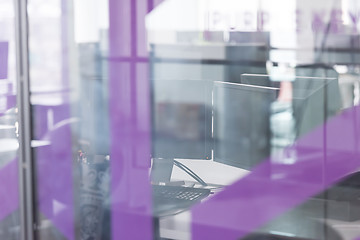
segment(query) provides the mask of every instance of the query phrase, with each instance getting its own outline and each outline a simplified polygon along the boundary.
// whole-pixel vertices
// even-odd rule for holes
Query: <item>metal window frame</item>
[[[19,198],[20,224],[21,240],[34,240],[34,228],[35,224],[34,217],[34,193],[33,189],[34,183],[34,178],[31,142],[32,127],[31,120],[30,93],[29,62],[29,54],[28,39],[29,33],[27,9],[27,0],[15,0],[15,21],[16,43],[16,59],[17,95],[18,120],[19,126],[19,156],[18,160],[19,186]]]

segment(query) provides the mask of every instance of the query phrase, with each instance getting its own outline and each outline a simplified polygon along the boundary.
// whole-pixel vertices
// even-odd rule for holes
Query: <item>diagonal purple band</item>
[[[313,195],[325,189],[339,179],[360,167],[358,133],[359,107],[354,107],[331,119],[328,123],[302,138],[292,147],[285,150],[297,153],[297,160],[292,164],[277,164],[275,159],[268,159],[257,167],[248,175],[209,200],[193,209],[192,229],[193,239],[237,239],[245,235],[290,209],[303,202]]]

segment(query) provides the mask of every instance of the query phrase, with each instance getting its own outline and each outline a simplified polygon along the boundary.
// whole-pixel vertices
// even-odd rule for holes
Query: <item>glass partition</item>
[[[22,170],[32,173],[33,197],[28,195],[27,206],[33,206],[34,218],[27,221],[36,239],[79,239],[84,240],[149,239],[355,239],[360,236],[360,194],[358,126],[360,93],[359,74],[359,5],[353,0],[316,1],[276,0],[257,1],[231,0],[56,0],[27,0],[29,78],[30,110],[31,153],[26,162],[33,164],[33,170],[22,165]],[[20,239],[17,187],[18,109],[15,100],[17,84],[23,82],[16,78],[15,61],[13,3],[4,1],[0,10],[0,131],[0,183],[0,196],[4,203],[0,210],[0,239]]]
[[[17,47],[15,21],[15,7],[14,2],[5,0],[0,2],[0,91],[0,197],[1,201],[0,216],[0,239],[19,239],[20,235],[19,186],[19,175],[18,152],[19,147],[18,134],[18,107],[16,99],[17,97],[17,77],[16,64],[19,59],[17,59],[16,50]]]
[[[30,76],[32,119],[32,143],[39,143],[33,149],[33,155],[35,167],[35,221],[37,228],[35,239],[109,239],[110,233],[109,227],[110,221],[109,208],[109,135],[108,98],[108,71],[106,59],[108,48],[107,38],[108,26],[108,9],[107,4],[97,1],[86,2],[82,1],[45,1],[32,0],[28,2],[29,24],[29,33]],[[98,16],[96,21],[92,20],[94,15]]]

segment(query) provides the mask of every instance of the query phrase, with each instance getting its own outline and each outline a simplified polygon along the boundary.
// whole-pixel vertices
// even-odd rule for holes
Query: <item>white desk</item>
[[[208,184],[212,187],[211,185],[218,185],[225,186],[230,185],[241,178],[247,175],[249,171],[242,169],[230,166],[209,160],[197,160],[175,159],[188,167],[204,180]],[[191,215],[190,211],[186,211],[179,214],[173,216],[165,217],[160,220],[160,236],[164,238],[174,239],[185,240],[191,239],[191,230],[190,226],[191,220]],[[171,180],[173,181],[182,180],[186,181],[187,184],[192,183],[196,183],[194,179],[186,173],[174,165]]]
[[[247,175],[249,171],[229,166],[208,160],[177,160],[184,164],[192,170],[204,180],[207,184],[222,185],[224,186],[229,185]],[[160,236],[164,238],[184,240],[191,239],[191,211],[186,211],[176,215],[167,217],[165,217],[160,219]],[[326,223],[338,231],[344,240],[352,240],[356,237],[360,236],[360,221],[352,222],[347,222],[329,219],[326,219]],[[180,180],[184,180],[188,183],[194,183],[194,180],[190,176],[180,169],[174,166],[172,177],[172,181]]]
[[[210,160],[181,160],[175,159],[188,167],[204,180],[206,183],[210,184],[226,186],[231,184],[243,177],[247,175],[249,171],[242,169],[230,166]],[[180,169],[178,167],[174,166],[172,174],[172,180],[176,180],[195,181],[189,175]]]

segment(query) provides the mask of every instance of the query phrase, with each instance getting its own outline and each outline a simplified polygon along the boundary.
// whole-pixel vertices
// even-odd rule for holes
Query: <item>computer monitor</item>
[[[222,82],[214,82],[214,102],[214,124],[214,161],[245,169],[250,169],[270,155],[271,148],[270,143],[271,136],[270,125],[271,103],[275,101],[279,90],[278,88]]]
[[[231,32],[228,41],[221,44],[196,44],[187,40],[199,36],[200,32],[176,32],[178,44],[150,44],[150,65],[152,88],[152,134],[152,158],[212,159],[213,144],[212,133],[212,93],[214,81],[225,79],[229,82],[240,82],[240,76],[244,73],[266,73],[266,63],[269,58],[269,33],[240,32],[236,33]],[[217,41],[222,32],[213,32],[205,34],[213,34]]]
[[[295,142],[297,138],[301,137],[322,124],[331,116],[335,114],[340,110],[341,104],[337,80],[336,78],[298,76],[291,82],[292,90],[291,99],[284,103],[277,101],[280,91],[280,82],[271,81],[267,75],[253,75],[247,78],[242,78],[241,84],[218,82],[214,86],[214,131],[214,161],[245,169],[250,169],[270,156],[273,151],[284,148]],[[275,127],[276,120],[281,120],[283,115],[287,122]],[[311,74],[321,76],[317,68]],[[288,128],[281,131],[279,135],[279,128]],[[277,118],[273,117],[277,114]]]
[[[211,101],[211,82],[206,80],[172,79],[163,80],[161,79],[153,79],[152,84],[153,91],[152,102],[152,130],[152,144],[153,148],[152,155],[153,158],[186,159],[211,159],[212,140],[211,131],[212,112]]]
[[[331,67],[324,65],[317,65],[311,64],[309,65],[301,65],[296,67],[296,79],[293,83],[294,94],[293,99],[293,112],[297,125],[297,137],[300,137],[307,133],[317,126],[325,122],[330,117],[335,115],[342,107],[342,102],[338,80],[338,73]]]

